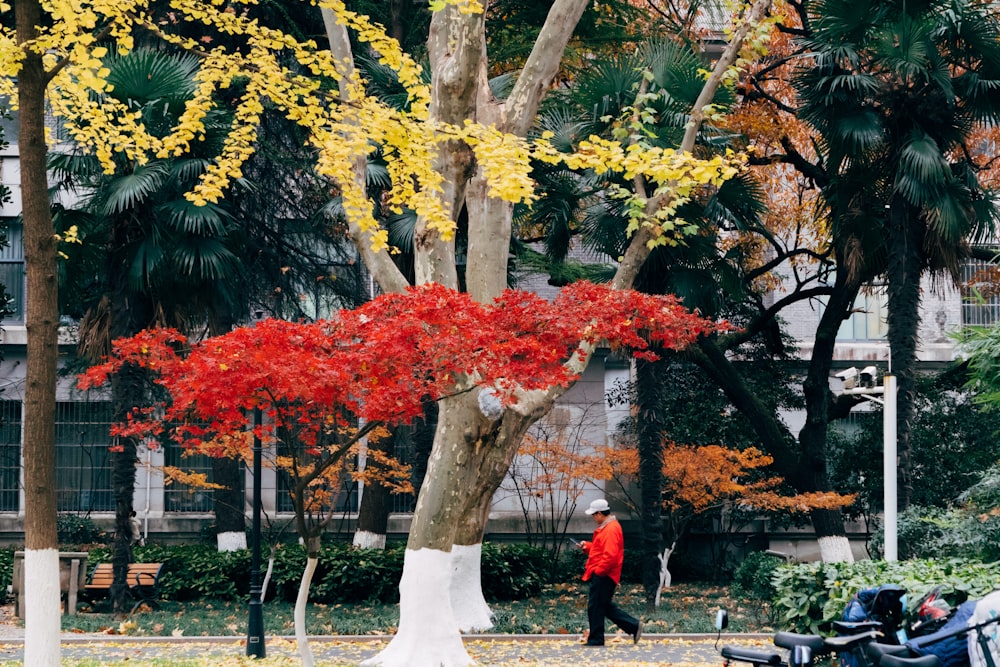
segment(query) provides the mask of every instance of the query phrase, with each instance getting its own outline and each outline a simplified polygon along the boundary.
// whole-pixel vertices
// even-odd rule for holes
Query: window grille
[[[3,317],[6,322],[24,322],[24,298],[25,276],[23,240],[23,228],[20,222],[13,219],[7,219],[7,245],[0,247],[0,281],[10,299],[6,307],[11,312]]]
[[[19,497],[21,461],[21,428],[22,402],[17,400],[0,401],[0,512],[17,512],[19,508]]]
[[[342,471],[339,478],[338,488],[331,491],[336,495],[333,502],[334,512],[357,512],[357,484],[346,471]],[[278,512],[290,513],[294,512],[294,505],[290,492],[293,486],[292,475],[287,470],[279,468],[276,472],[277,486],[276,508]],[[289,456],[288,445],[279,442],[278,456]],[[308,461],[309,456],[303,456],[303,460]]]
[[[103,512],[114,511],[115,506],[111,482],[110,432],[112,408],[110,402],[59,402],[56,406],[56,483],[58,511],[89,512]]]
[[[401,464],[412,464],[415,457],[415,445],[411,436],[411,427],[401,427],[396,430],[395,456]],[[414,512],[416,504],[416,492],[420,490],[415,488],[413,493],[397,493],[391,494],[391,513],[397,513],[410,514]]]
[[[975,288],[978,281],[976,273],[995,266],[986,262],[974,260],[963,263],[960,276],[960,289],[962,302],[961,309],[962,325],[987,326],[995,324],[1000,320],[1000,294],[986,294]]]

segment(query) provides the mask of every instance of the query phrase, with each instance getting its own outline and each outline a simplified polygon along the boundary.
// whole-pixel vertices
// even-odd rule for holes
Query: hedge
[[[942,594],[952,604],[985,596],[995,589],[1000,581],[1000,562],[985,563],[960,559],[923,559],[893,562],[865,560],[852,563],[809,563],[779,566],[772,577],[775,593],[773,601],[782,628],[803,632],[829,633],[832,621],[839,619],[849,600],[859,589],[888,584],[899,585],[906,589],[908,601],[916,601],[938,586],[942,586]]]
[[[251,564],[250,551],[220,552],[211,544],[173,546],[146,545],[134,547],[135,560],[141,562],[163,562],[165,566],[160,579],[160,591],[162,599],[183,601],[201,597],[237,599],[248,596]],[[328,604],[371,601],[398,602],[398,586],[403,566],[404,546],[393,546],[384,550],[358,549],[343,543],[329,543],[322,546],[310,591],[310,602]],[[571,568],[553,568],[550,552],[526,545],[485,543],[483,547],[481,566],[484,597],[490,601],[528,598],[537,595],[555,573],[563,573]],[[295,600],[306,559],[305,548],[294,544],[283,544],[277,548],[267,599]],[[12,578],[13,548],[0,549],[0,590],[5,590]],[[111,562],[110,547],[100,546],[89,550],[88,567],[91,571],[99,562]],[[262,577],[267,566],[267,551],[262,556]]]

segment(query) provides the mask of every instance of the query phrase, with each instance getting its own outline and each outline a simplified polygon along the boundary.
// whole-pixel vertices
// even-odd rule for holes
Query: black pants
[[[639,621],[619,608],[612,600],[617,584],[610,578],[605,576],[593,575],[590,580],[588,607],[588,617],[590,630],[587,644],[604,644],[605,636],[605,618],[610,620],[630,636],[634,635],[638,629]]]

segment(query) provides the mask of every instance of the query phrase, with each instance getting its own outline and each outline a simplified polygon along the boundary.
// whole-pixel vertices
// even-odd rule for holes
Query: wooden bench
[[[130,593],[135,602],[130,612],[133,613],[141,605],[145,603],[154,608],[158,608],[158,590],[159,580],[164,564],[160,563],[132,563],[128,565],[127,578]],[[100,563],[95,568],[84,588],[84,596],[91,600],[108,596],[114,580],[113,563]]]

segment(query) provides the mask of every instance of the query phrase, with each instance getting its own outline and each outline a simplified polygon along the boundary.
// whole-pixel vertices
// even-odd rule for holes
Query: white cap
[[[598,512],[610,512],[610,507],[606,499],[600,498],[602,499],[597,499],[591,502],[589,508],[584,512],[588,515],[592,515]]]

